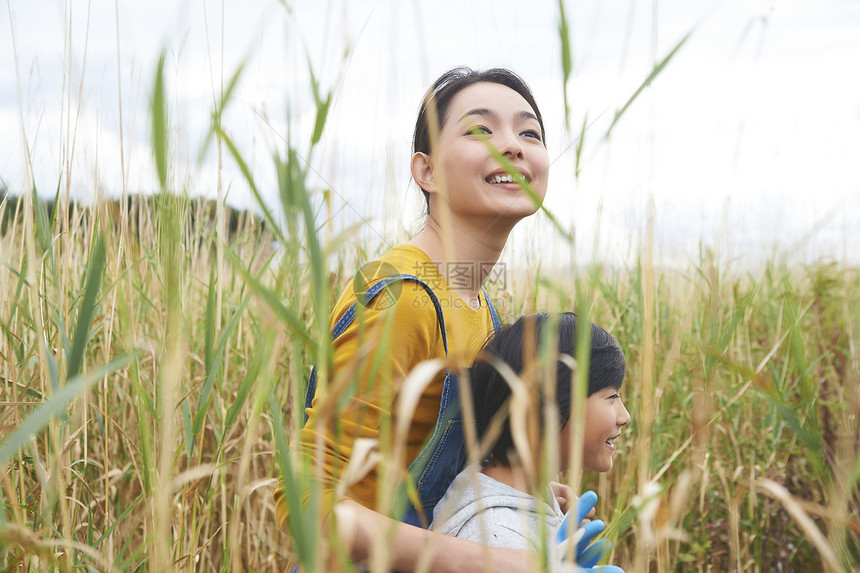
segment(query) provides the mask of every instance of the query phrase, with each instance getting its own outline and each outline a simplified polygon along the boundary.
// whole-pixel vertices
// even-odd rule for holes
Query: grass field
[[[325,535],[301,539],[301,549],[276,527],[271,496],[279,473],[276,451],[294,439],[299,422],[294,404],[318,355],[328,301],[351,275],[302,262],[322,256],[305,237],[287,234],[288,247],[273,253],[271,231],[253,231],[254,217],[228,238],[218,209],[167,193],[151,201],[131,199],[137,218],[111,212],[108,202],[90,209],[61,205],[50,220],[41,201],[24,200],[2,238],[2,429],[2,565],[8,569],[111,569],[280,570],[293,558],[312,559]],[[524,309],[569,308],[575,300],[590,300],[592,317],[620,339],[628,360],[627,401],[633,418],[610,476],[584,482],[598,491],[616,549],[611,561],[633,570],[849,571],[860,564],[858,416],[860,389],[856,351],[860,278],[857,270],[828,264],[791,268],[767,265],[757,274],[734,275],[731,266],[704,252],[700,263],[682,272],[654,269],[646,252],[627,269],[591,268],[545,276],[513,275],[504,293],[509,318]],[[293,232],[301,234],[301,205],[293,210]],[[294,459],[295,482],[308,477]],[[649,504],[638,501],[648,492],[657,492]]]
[[[300,404],[311,365],[326,363],[329,306],[353,274],[357,251],[373,258],[376,248],[354,242],[356,227],[330,232],[323,190],[309,187],[307,167],[292,150],[273,157],[281,202],[276,212],[232,218],[222,199],[213,203],[184,197],[168,174],[173,159],[161,61],[150,103],[152,153],[162,191],[152,197],[128,196],[82,208],[59,189],[52,209],[28,189],[11,189],[21,200],[0,202],[0,515],[0,567],[6,570],[282,571],[299,562],[308,572],[348,568],[342,549],[311,510],[293,512],[293,535],[277,528],[272,493],[281,477],[290,496],[313,483],[313,471],[292,451],[301,422]],[[792,266],[774,259],[749,272],[704,247],[698,260],[683,268],[665,269],[656,264],[647,232],[642,247],[626,266],[510,268],[505,286],[489,293],[504,304],[506,321],[526,311],[577,310],[607,328],[621,343],[629,364],[624,399],[634,419],[619,442],[615,468],[609,475],[582,477],[582,487],[595,489],[614,549],[609,561],[628,571],[855,571],[860,569],[860,355],[860,269],[833,262]],[[235,82],[230,85],[213,112],[212,141],[240,168],[252,193],[261,198],[242,152],[219,123]],[[314,85],[318,124],[309,146],[318,144],[332,99]],[[641,86],[656,78],[671,53]]]

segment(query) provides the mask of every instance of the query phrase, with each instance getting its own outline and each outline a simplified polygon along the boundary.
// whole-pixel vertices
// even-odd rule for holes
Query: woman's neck
[[[427,220],[424,229],[408,243],[423,250],[437,266],[448,283],[449,288],[475,308],[478,301],[478,295],[484,282],[497,262],[505,245],[512,226],[506,226],[477,228],[459,224],[449,226],[450,231],[443,231],[436,219],[430,215]]]

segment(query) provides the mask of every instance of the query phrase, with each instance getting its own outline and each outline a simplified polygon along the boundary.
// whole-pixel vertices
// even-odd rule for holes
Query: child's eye
[[[621,398],[620,394],[616,393],[615,393],[609,396],[610,401],[611,400],[621,399],[619,398]]]
[[[523,137],[524,136],[536,139],[539,141],[543,141],[540,133],[536,130],[527,130],[522,133]]]

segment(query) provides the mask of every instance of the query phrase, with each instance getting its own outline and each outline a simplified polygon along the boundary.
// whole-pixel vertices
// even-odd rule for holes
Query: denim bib
[[[463,424],[460,410],[459,389],[456,373],[448,371],[445,376],[439,411],[433,432],[409,467],[409,472],[421,501],[421,508],[416,508],[411,502],[407,502],[406,510],[400,518],[403,522],[420,527],[427,527],[432,519],[434,509],[452,481],[465,465],[466,455],[463,432]],[[407,274],[399,274],[386,277],[372,285],[363,296],[362,302],[365,306],[386,287],[395,282],[408,280],[418,283],[425,291],[434,305],[446,356],[448,352],[447,334],[441,304],[431,287],[415,276]],[[352,304],[336,323],[331,333],[333,340],[340,336],[356,317],[356,303]],[[309,379],[304,408],[310,408],[316,391],[316,372],[314,368]],[[482,289],[495,330],[500,328],[499,318],[486,292]],[[398,487],[397,496],[404,496],[404,483]],[[305,423],[309,417],[305,411]]]

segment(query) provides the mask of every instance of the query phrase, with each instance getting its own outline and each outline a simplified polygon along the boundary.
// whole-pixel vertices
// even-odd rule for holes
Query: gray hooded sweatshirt
[[[467,468],[457,476],[435,508],[431,530],[444,534],[466,539],[490,546],[541,551],[541,547],[554,546],[556,533],[564,516],[555,497],[550,490],[547,496],[549,503],[497,481],[475,470]]]

